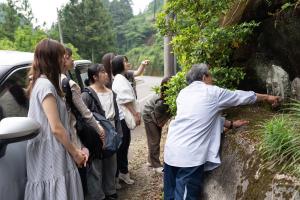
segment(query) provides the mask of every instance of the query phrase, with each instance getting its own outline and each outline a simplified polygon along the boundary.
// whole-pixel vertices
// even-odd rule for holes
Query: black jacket
[[[98,113],[105,117],[105,112],[102,108],[101,103],[95,91],[90,87],[86,88],[85,87],[81,95],[84,102],[91,112],[94,113],[92,112]],[[115,126],[116,130],[118,133],[123,135],[122,132],[121,124],[119,116],[119,111],[118,106],[116,100],[116,95],[113,91],[113,98],[115,113],[114,122],[115,120]],[[96,99],[97,103],[95,101]],[[99,107],[97,105],[98,103]],[[91,96],[92,94],[92,98]]]

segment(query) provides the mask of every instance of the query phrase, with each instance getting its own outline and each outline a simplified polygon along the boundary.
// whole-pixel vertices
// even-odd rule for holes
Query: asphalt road
[[[140,106],[140,110],[141,112],[146,102],[154,93],[153,89],[151,89],[155,86],[159,86],[162,79],[162,77],[143,76],[141,76],[136,78],[137,85],[136,86],[138,101]],[[132,130],[132,135],[133,139],[135,136],[145,136],[144,132],[145,132],[143,124],[139,126],[133,131]]]

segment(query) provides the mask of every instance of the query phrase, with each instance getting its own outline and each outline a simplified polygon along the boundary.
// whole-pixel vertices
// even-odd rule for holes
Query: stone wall
[[[296,200],[300,200],[300,180],[294,177],[283,174],[279,174],[262,168],[262,165],[260,157],[255,149],[255,144],[243,136],[246,130],[242,128],[233,134],[227,134],[225,138],[223,138],[222,155],[222,162],[221,166],[207,175],[204,183],[205,187],[203,197],[200,199],[213,200],[232,200],[236,199],[259,200],[290,200],[288,199]]]

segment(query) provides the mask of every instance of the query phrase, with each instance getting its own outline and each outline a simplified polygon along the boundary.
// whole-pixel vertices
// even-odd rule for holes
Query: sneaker
[[[129,175],[129,173],[123,174],[124,173],[119,173],[119,179],[125,182],[125,183],[130,185],[134,183],[134,180],[131,179]]]
[[[158,168],[153,168],[153,171],[156,173],[163,173],[163,167],[156,167]]]
[[[122,188],[121,184],[119,183],[119,179],[120,178],[116,177],[116,189],[119,190]]]

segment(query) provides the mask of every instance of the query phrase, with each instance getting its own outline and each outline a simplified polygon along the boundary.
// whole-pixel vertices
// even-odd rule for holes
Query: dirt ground
[[[138,129],[132,132],[132,136],[131,143],[129,151],[129,171],[131,176],[135,182],[133,185],[127,185],[123,182],[121,182],[122,189],[118,190],[119,200],[158,200],[162,199],[163,183],[163,174],[156,173],[146,166],[147,160],[148,151],[147,146],[147,141],[145,131],[143,123]],[[162,154],[163,146],[166,136],[166,127],[165,125],[163,132],[161,144],[161,162],[163,156]]]

